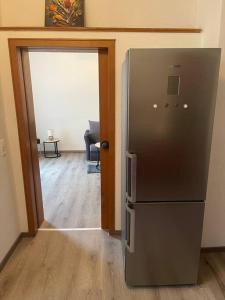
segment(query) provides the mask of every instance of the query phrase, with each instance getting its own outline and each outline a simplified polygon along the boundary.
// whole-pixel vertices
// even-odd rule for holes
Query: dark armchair
[[[97,161],[98,159],[98,150],[95,145],[95,144],[100,141],[94,136],[90,132],[90,130],[86,130],[84,136],[84,138],[86,146],[86,157],[88,161]]]

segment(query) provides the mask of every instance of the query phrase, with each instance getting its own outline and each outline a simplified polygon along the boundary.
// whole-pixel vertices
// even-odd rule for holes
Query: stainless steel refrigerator
[[[123,195],[122,209],[123,214],[122,223],[125,276],[126,283],[131,286],[168,285],[193,284],[197,283],[203,222],[213,125],[217,89],[220,58],[220,49],[129,49],[125,66],[126,81],[125,85],[127,104],[124,110],[127,114],[125,123],[126,147],[124,157],[126,168],[126,191]]]

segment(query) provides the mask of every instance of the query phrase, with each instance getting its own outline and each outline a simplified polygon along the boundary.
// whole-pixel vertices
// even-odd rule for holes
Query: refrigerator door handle
[[[135,210],[131,208],[126,204],[126,230],[125,245],[128,250],[130,253],[134,253],[135,251]]]
[[[136,201],[136,172],[137,162],[137,158],[136,154],[126,152],[127,165],[126,168],[127,175],[126,190],[126,197],[129,202],[131,202],[135,203]]]

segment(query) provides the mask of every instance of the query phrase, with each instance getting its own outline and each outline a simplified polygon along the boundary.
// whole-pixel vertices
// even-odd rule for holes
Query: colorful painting
[[[48,26],[68,26],[83,27],[84,25],[84,0],[46,0],[46,4],[45,25]]]

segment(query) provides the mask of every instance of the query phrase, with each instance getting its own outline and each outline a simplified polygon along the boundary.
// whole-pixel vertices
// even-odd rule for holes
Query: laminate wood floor
[[[100,183],[100,174],[87,174],[87,162],[84,153],[62,153],[61,158],[40,158],[40,168],[45,221],[42,227],[45,228],[97,228],[101,227],[101,206]]]
[[[128,288],[124,282],[121,244],[118,238],[112,237],[100,230],[98,231],[40,231],[34,239],[23,239],[18,246],[13,256],[0,274],[0,300],[82,300],[86,299],[91,300],[134,300],[220,300],[225,299],[225,253],[220,253],[202,254],[200,266],[199,284],[195,286],[177,287],[143,288]]]

